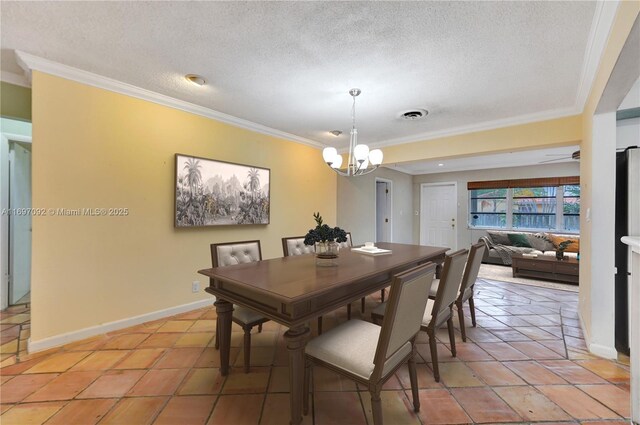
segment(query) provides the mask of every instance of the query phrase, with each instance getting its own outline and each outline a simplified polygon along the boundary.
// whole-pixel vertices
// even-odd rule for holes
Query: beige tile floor
[[[252,335],[252,373],[243,374],[242,334],[235,324],[232,339],[232,370],[228,377],[220,377],[218,355],[213,346],[216,318],[214,308],[208,308],[95,337],[43,353],[27,354],[25,350],[29,329],[29,306],[17,306],[0,313],[2,336],[0,399],[0,421],[2,425],[23,424],[212,424],[287,424],[289,410],[287,354],[283,341],[283,327],[273,322],[266,323],[262,333]],[[457,333],[458,357],[451,357],[446,330],[439,332],[439,355],[442,380],[438,384],[433,380],[430,352],[425,335],[421,334],[418,341],[418,376],[422,409],[417,414],[412,411],[408,372],[404,367],[385,385],[382,398],[385,424],[544,423],[589,424],[593,425],[623,423],[629,416],[629,375],[628,358],[611,361],[592,356],[586,350],[577,315],[577,293],[509,283],[481,280],[476,286],[478,328],[467,328],[468,342],[463,343]],[[362,387],[318,367],[314,372],[312,411],[303,424],[372,424],[369,395]],[[326,330],[346,319],[346,308],[325,317]],[[366,316],[379,301],[379,293],[368,298]],[[353,304],[353,311],[359,315],[359,301]]]

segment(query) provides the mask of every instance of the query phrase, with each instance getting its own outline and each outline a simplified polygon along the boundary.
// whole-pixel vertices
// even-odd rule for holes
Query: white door
[[[9,288],[11,305],[19,302],[30,290],[31,252],[31,214],[12,214],[9,218],[9,267],[10,279]],[[9,188],[9,207],[13,210],[31,208],[31,151],[17,143],[10,143]]]
[[[457,191],[455,183],[444,183],[442,184],[422,184],[421,188],[420,245],[426,245],[448,247],[455,251],[457,244],[457,225],[456,221],[457,213]]]
[[[376,242],[391,242],[391,185],[389,181],[376,180]]]

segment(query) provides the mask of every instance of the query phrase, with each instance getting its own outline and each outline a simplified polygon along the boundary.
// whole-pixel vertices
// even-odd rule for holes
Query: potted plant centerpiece
[[[338,227],[331,228],[327,224],[323,224],[323,219],[319,212],[313,214],[316,223],[316,227],[309,230],[305,236],[304,245],[315,245],[316,259],[317,265],[326,266],[333,266],[337,264],[338,251],[339,247],[338,243],[347,241],[347,236],[345,231]]]
[[[566,240],[558,244],[556,251],[556,259],[559,260],[563,260],[564,258],[564,251],[574,242],[571,240]]]

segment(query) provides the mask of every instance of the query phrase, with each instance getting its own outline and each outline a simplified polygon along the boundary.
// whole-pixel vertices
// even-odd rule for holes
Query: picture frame
[[[239,225],[267,225],[270,221],[270,169],[265,168],[175,153],[175,190],[174,227],[179,228]]]

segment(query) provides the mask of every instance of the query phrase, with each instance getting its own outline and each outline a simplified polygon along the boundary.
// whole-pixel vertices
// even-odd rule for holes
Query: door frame
[[[0,209],[7,211],[9,207],[9,143],[13,142],[32,143],[32,137],[23,135],[3,132],[0,136]],[[9,228],[9,216],[1,213],[0,218],[0,309],[6,309],[9,305],[9,265],[10,261],[9,256],[9,245],[10,241]]]
[[[375,177],[374,182],[374,193],[375,203],[374,201],[375,220],[374,237],[376,242],[378,240],[377,229],[377,183],[382,182],[387,183],[389,192],[388,195],[388,204],[389,226],[389,242],[393,241],[393,182],[392,180],[380,177]]]
[[[451,186],[453,186],[455,194],[454,198],[455,202],[456,216],[455,216],[457,223],[454,232],[454,241],[451,251],[457,251],[459,222],[457,213],[458,209],[458,190],[456,181],[452,181],[448,182],[426,183],[420,183],[420,191],[419,195],[420,203],[419,231],[419,241],[421,245],[422,243],[423,217],[425,217],[426,213],[425,209],[424,209],[422,196],[424,187]]]

